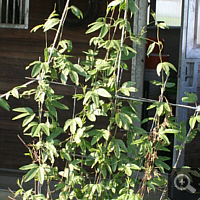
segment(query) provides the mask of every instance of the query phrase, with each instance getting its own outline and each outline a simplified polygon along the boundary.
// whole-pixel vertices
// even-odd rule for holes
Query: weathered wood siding
[[[25,66],[41,57],[43,60],[43,50],[45,46],[44,34],[41,29],[35,33],[30,33],[30,30],[36,25],[44,23],[44,19],[46,19],[53,10],[54,6],[54,0],[30,0],[29,21],[29,30],[5,29],[0,29],[0,93],[2,94],[13,88],[15,86],[20,85],[28,81],[24,78],[30,75],[30,71],[25,71]],[[16,115],[16,113],[8,112],[0,107],[0,168],[4,168],[17,169],[21,166],[30,162],[30,158],[23,156],[24,152],[28,152],[26,148],[17,137],[18,133],[26,143],[30,142],[30,137],[23,136],[20,121],[11,121],[12,117]],[[84,35],[84,34],[88,26],[84,26],[73,28],[68,28],[65,26],[63,34],[63,38],[72,40],[74,48],[72,54],[78,58],[80,55],[82,59],[83,57],[82,51],[88,49],[88,41],[91,35]],[[57,94],[65,94],[64,102],[71,108],[73,103],[71,97],[74,89],[62,86],[54,86]],[[32,100],[28,101],[23,99],[17,100],[11,97],[9,101],[11,108],[26,106],[32,106],[36,108],[37,106]],[[66,112],[60,112],[61,120],[61,126],[67,118],[72,116],[72,109]],[[51,31],[48,34],[48,38],[49,46],[52,42],[56,31]],[[124,73],[125,80],[130,80],[130,71]],[[103,121],[99,120],[97,122],[97,126],[101,126]],[[101,4],[100,14],[105,15],[102,11],[102,6]],[[81,106],[78,102],[77,109]],[[130,69],[131,62],[128,63]]]
[[[195,168],[199,168],[200,164],[200,137],[199,132],[198,132],[195,138],[195,139],[186,145],[185,154],[185,164],[186,166],[190,166]],[[200,100],[200,68],[200,62],[198,65],[197,88],[197,90],[196,94],[199,100]],[[192,116],[194,114],[194,110],[188,110],[188,117]],[[193,105],[191,104],[191,106],[195,106]],[[198,102],[199,104],[199,101]]]

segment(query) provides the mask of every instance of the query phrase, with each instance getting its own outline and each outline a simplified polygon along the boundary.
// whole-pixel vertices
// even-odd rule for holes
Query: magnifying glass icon
[[[176,176],[174,180],[174,183],[175,187],[179,190],[186,190],[186,189],[192,193],[195,193],[196,191],[196,189],[190,185],[190,178],[185,174],[180,174]]]

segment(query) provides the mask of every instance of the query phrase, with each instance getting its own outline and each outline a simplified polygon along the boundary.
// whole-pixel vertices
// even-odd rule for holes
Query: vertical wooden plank
[[[12,24],[15,24],[15,2],[16,4],[15,0],[13,0],[13,6],[12,19]]]
[[[8,16],[9,12],[9,0],[7,0],[6,3],[6,23],[8,23],[8,18],[9,14]]]
[[[23,4],[22,0],[20,0],[20,4],[19,7],[20,5],[19,16],[19,24],[22,24],[22,2]]]

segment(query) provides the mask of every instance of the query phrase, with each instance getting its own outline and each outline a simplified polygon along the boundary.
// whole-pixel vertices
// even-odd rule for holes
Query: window
[[[29,7],[29,0],[0,0],[0,28],[9,28],[28,29],[28,25]]]
[[[182,4],[182,0],[157,0],[156,3],[156,17],[157,21],[163,21],[169,26],[181,26],[181,18]]]
[[[197,0],[196,3],[197,11],[196,9],[195,18],[195,33],[194,35],[195,39],[194,37],[195,41],[195,45],[199,47],[200,43],[200,0]]]

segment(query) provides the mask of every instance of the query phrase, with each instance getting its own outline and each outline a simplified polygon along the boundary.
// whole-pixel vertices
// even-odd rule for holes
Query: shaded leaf
[[[8,103],[6,102],[7,101],[1,98],[0,99],[0,106],[4,108],[5,110],[10,111],[10,107]]]

